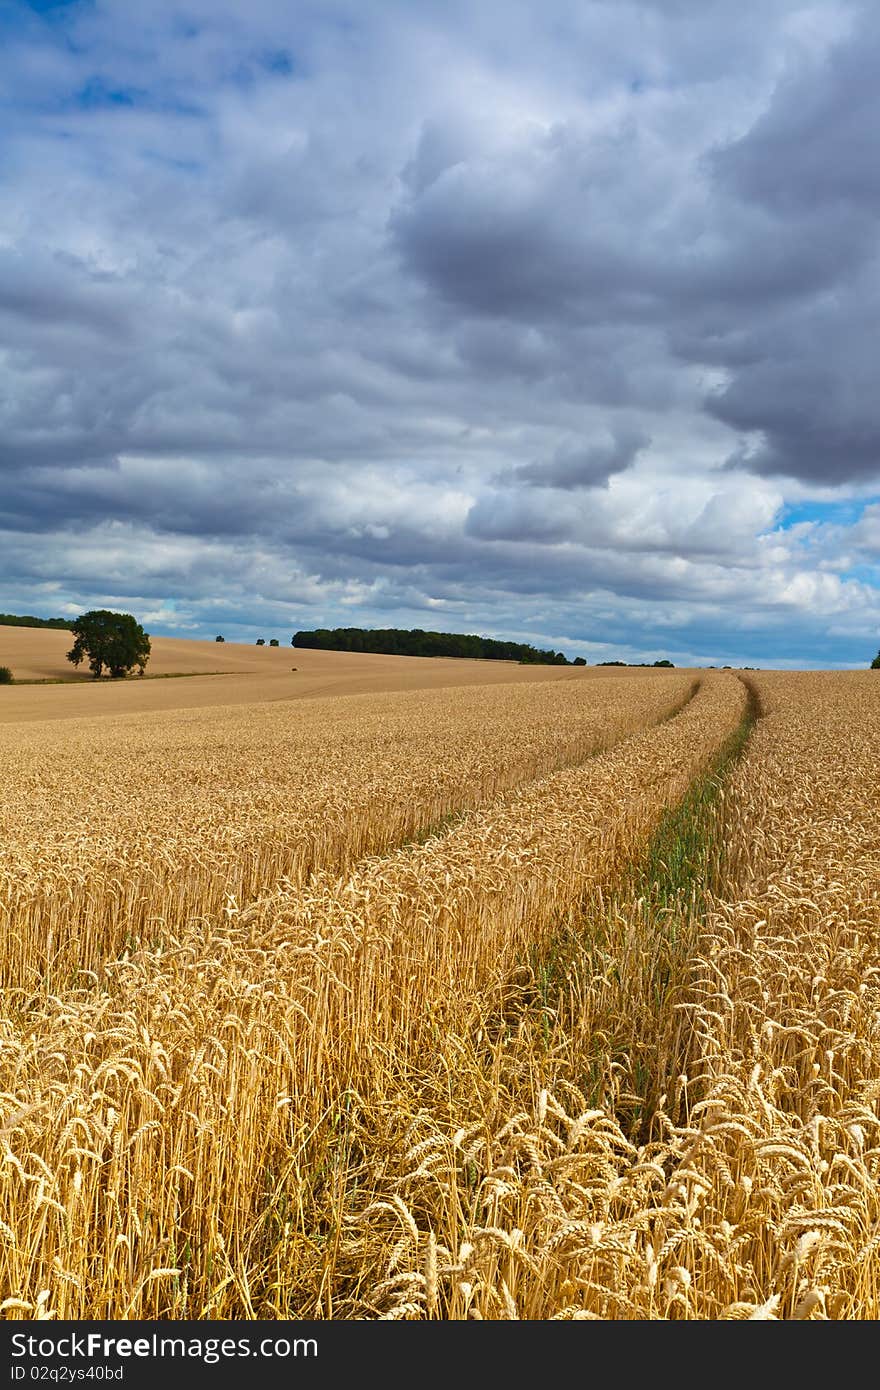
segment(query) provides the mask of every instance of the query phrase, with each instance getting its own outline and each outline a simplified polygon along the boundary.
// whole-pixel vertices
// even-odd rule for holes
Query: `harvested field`
[[[589,680],[367,696],[0,728],[8,778],[2,805],[5,1013],[0,1040],[0,1301],[6,1318],[537,1319],[875,1318],[879,1315],[880,805],[876,788],[880,678],[860,674],[702,673],[592,673]]]

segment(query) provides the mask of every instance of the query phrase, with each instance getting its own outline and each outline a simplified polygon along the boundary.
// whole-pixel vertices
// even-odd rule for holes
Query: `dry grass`
[[[876,1318],[880,1313],[880,1081],[880,847],[877,782],[880,682],[870,676],[758,675],[764,714],[719,797],[698,811],[706,849],[689,878],[644,852],[663,815],[708,770],[744,715],[747,693],[736,677],[709,673],[696,697],[663,723],[656,676],[605,707],[606,742],[617,709],[617,743],[591,757],[589,720],[560,738],[560,710],[542,725],[535,706],[516,703],[475,725],[474,764],[448,794],[464,815],[422,842],[398,846],[402,821],[370,858],[335,848],[287,884],[270,872],[262,895],[180,915],[123,955],[95,947],[95,972],[12,1001],[0,1041],[0,1265],[5,1315],[14,1318]],[[419,801],[450,760],[448,738],[469,719],[463,691],[433,726],[407,696],[394,718],[383,700],[357,734],[342,710],[335,728],[356,769],[385,764],[378,726],[405,777],[423,727]],[[170,853],[169,881],[186,879],[170,820],[158,826],[148,854]],[[352,824],[370,815],[371,794],[344,798]],[[168,745],[168,766],[189,765],[183,735]],[[480,765],[476,747],[498,727],[490,758]],[[28,949],[38,954],[40,915],[34,916]],[[54,854],[49,818],[37,841]],[[35,746],[22,754],[22,772],[39,758]],[[485,775],[503,753],[500,784]],[[179,831],[184,845],[203,811]]]

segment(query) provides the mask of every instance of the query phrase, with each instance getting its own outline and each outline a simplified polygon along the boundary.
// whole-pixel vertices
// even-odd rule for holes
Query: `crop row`
[[[726,784],[714,832],[723,849],[723,877],[698,908],[658,916],[642,898],[618,899],[606,919],[602,952],[584,944],[581,969],[569,975],[570,1006],[559,1000],[541,1051],[539,1026],[525,1015],[518,1035],[496,1040],[491,1049],[492,1082],[475,1082],[470,1105],[435,1086],[412,1121],[408,1146],[386,1151],[382,1182],[364,1211],[357,1249],[375,1272],[352,1301],[360,1316],[619,1319],[878,1319],[880,1308],[880,849],[876,768],[880,759],[880,681],[862,674],[770,673],[754,677],[764,711],[741,762]],[[614,1073],[614,1042],[633,1021],[627,1052],[666,1036],[670,1045],[647,1135],[632,1132],[632,1108]],[[473,1040],[461,1049],[460,1071],[487,1067]],[[669,935],[684,932],[688,949],[670,975]],[[596,932],[602,915],[595,906],[583,930]]]

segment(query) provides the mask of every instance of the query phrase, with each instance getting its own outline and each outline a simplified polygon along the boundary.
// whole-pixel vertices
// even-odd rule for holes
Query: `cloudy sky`
[[[250,640],[317,626],[416,627],[504,636],[587,658],[790,667],[865,667],[880,647],[880,160],[880,13],[876,4],[834,0],[189,0],[4,0],[0,7],[0,611],[56,616],[104,605],[135,613],[151,633]]]

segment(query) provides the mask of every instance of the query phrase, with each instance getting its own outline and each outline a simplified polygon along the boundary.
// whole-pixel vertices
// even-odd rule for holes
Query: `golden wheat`
[[[880,1315],[880,811],[875,772],[880,751],[880,681],[870,675],[756,674],[763,714],[714,808],[715,879],[669,899],[630,875],[660,817],[708,767],[745,712],[746,688],[733,675],[706,673],[700,692],[673,717],[647,728],[689,692],[652,676],[586,711],[560,682],[542,707],[513,691],[363,701],[319,703],[285,748],[336,749],[318,775],[279,772],[242,834],[223,827],[270,765],[286,712],[211,715],[207,731],[192,713],[162,730],[162,756],[127,821],[113,792],[94,856],[67,821],[59,787],[75,788],[97,731],[73,727],[50,748],[72,754],[63,772],[19,737],[16,769],[50,790],[30,848],[59,886],[68,874],[66,967],[26,993],[12,987],[0,1035],[0,1315],[8,1318],[320,1318],[761,1319],[874,1318]],[[48,898],[37,899],[31,878],[3,952],[11,978],[21,958],[37,973]],[[290,871],[271,834],[308,825],[311,807],[340,806],[339,828]],[[164,903],[176,884],[186,906],[114,952],[137,908],[131,879]],[[122,722],[120,744],[144,770],[157,732]],[[28,847],[27,801],[9,794],[4,814],[18,856]],[[193,803],[162,809],[162,776],[194,784]],[[253,845],[266,845],[262,879],[239,861]],[[456,820],[419,843],[401,844],[455,810]],[[82,950],[89,971],[69,968]]]
[[[381,1207],[381,1194],[365,1209],[355,1247],[405,1275],[429,1225],[446,1264],[434,1302],[449,1316],[549,1318],[876,1318],[880,1312],[880,1082],[880,847],[876,769],[880,745],[880,683],[870,677],[818,675],[758,677],[764,712],[743,762],[727,789],[720,833],[726,838],[727,884],[693,925],[693,954],[683,961],[676,989],[656,998],[655,1033],[679,1023],[647,1141],[636,1142],[617,1122],[623,1095],[607,1056],[609,1040],[628,1030],[623,1009],[643,1006],[644,987],[623,963],[629,929],[651,954],[643,902],[619,903],[607,934],[606,977],[595,967],[537,1059],[534,1030],[495,1042],[492,1086],[483,1083],[482,1124],[461,1104],[427,1092],[412,1135],[432,1155],[431,1178],[393,1153],[387,1174],[403,1211],[417,1216],[414,1233]],[[375,1316],[396,1316],[397,1293],[376,1279],[359,1303]],[[578,1084],[598,1041],[604,1057],[588,1097]],[[433,1194],[458,1192],[458,1220],[449,1222]],[[461,1055],[475,1074],[479,1058],[471,1045]]]
[[[645,676],[474,688],[291,702],[41,724],[0,725],[0,752],[6,772],[0,802],[0,926],[4,935],[0,985],[26,992],[63,989],[76,971],[97,970],[102,960],[173,930],[192,917],[217,915],[231,900],[240,906],[282,878],[302,883],[316,867],[340,869],[360,856],[419,835],[459,810],[490,800],[504,789],[585,756],[670,713],[687,695],[694,677],[679,673]]]
[[[558,771],[466,816],[446,834],[366,862],[348,874],[314,873],[306,885],[282,885],[241,911],[232,905],[211,918],[192,920],[160,943],[108,961],[77,988],[33,1002],[23,1025],[10,1023],[2,1041],[6,1099],[13,1116],[5,1137],[4,1195],[12,1238],[1,1252],[8,1296],[28,1305],[48,1286],[58,1317],[195,1317],[337,1315],[358,1279],[342,1227],[382,1168],[382,1135],[401,1089],[421,1069],[435,1070],[439,1044],[467,1026],[482,991],[492,991],[529,942],[642,835],[665,803],[677,795],[742,711],[740,683],[718,676],[678,716],[575,768]],[[435,1269],[426,1254],[417,1272]],[[440,1289],[438,1262],[429,1287]],[[380,1147],[370,1152],[368,1128]]]

